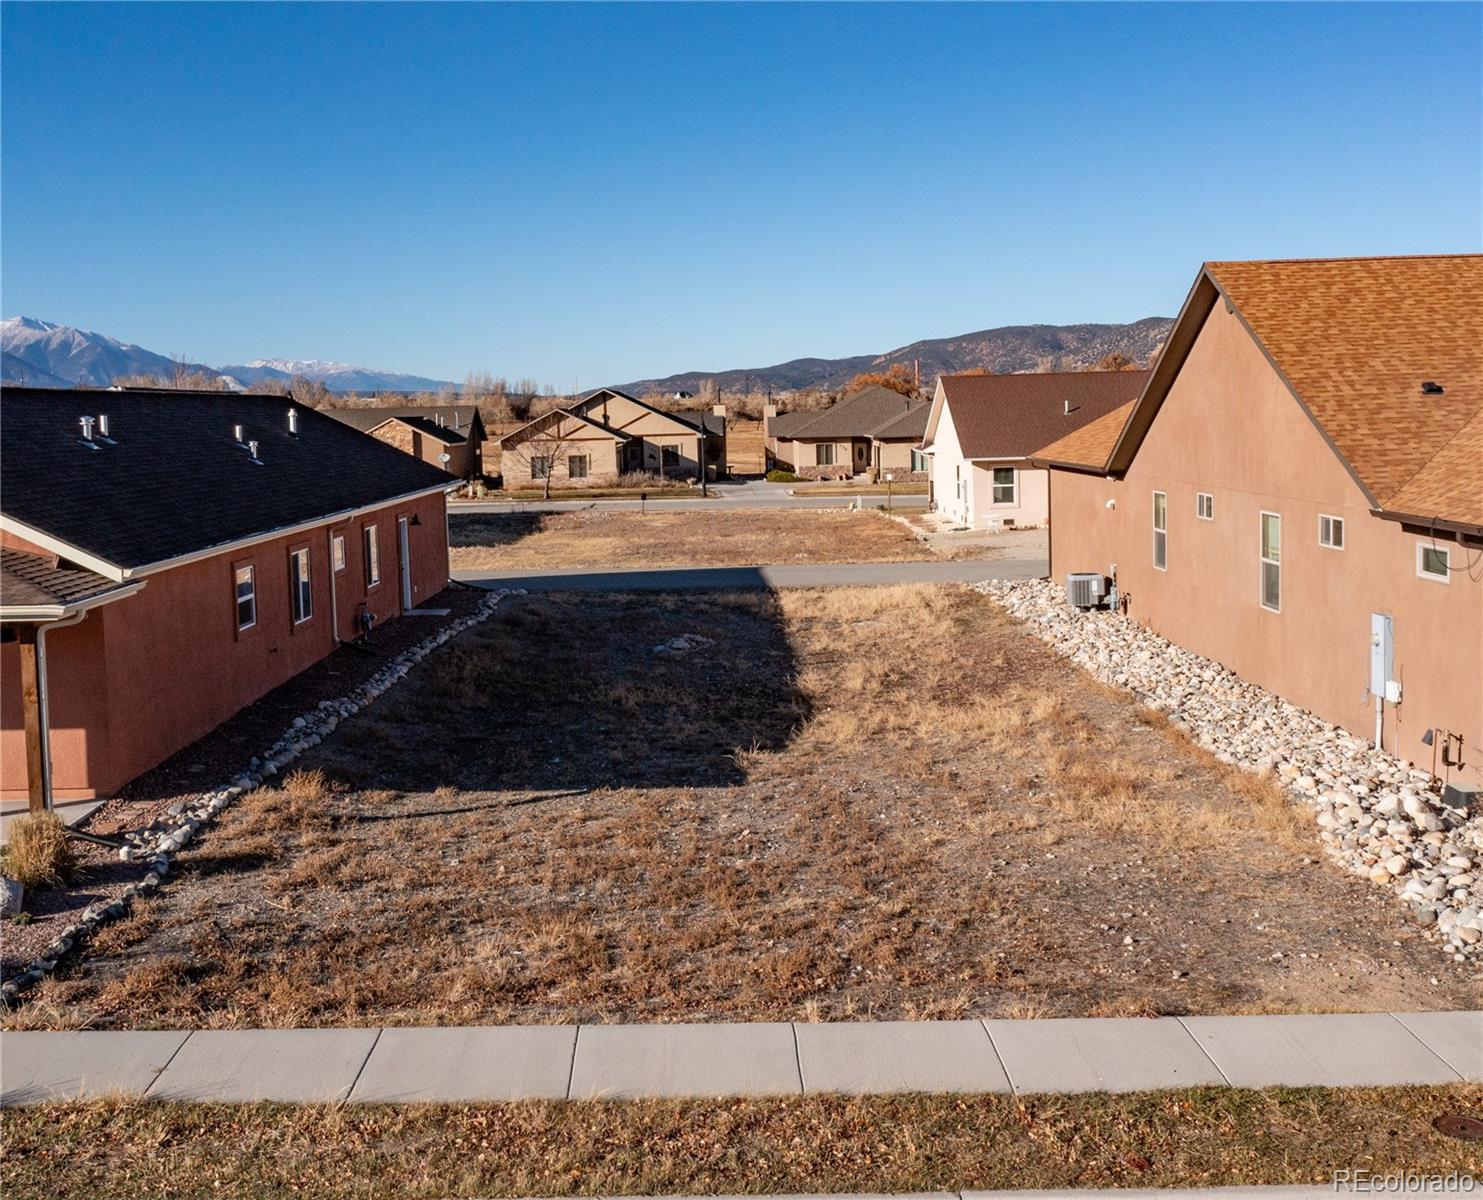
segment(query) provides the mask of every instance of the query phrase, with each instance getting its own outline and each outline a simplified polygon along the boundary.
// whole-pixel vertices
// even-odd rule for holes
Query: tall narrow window
[[[1201,492],[1197,494],[1197,518],[1208,521],[1213,520],[1213,494]]]
[[[1281,611],[1281,568],[1280,563],[1281,519],[1279,515],[1265,512],[1260,515],[1261,605],[1272,611]]]
[[[344,536],[338,533],[332,535],[331,541],[332,559],[332,568],[337,573],[344,570],[346,566],[346,546]]]
[[[376,524],[369,524],[363,529],[365,570],[366,588],[375,587],[380,581],[378,532]]]
[[[928,471],[927,456],[923,453],[916,450],[911,450],[911,468],[912,473]]]
[[[1016,503],[1016,472],[1014,468],[994,468],[992,472],[992,500],[995,505],[1012,505]]]
[[[292,616],[293,624],[301,623],[312,617],[312,594],[309,549],[303,548],[292,552],[290,556],[290,583]]]
[[[1339,550],[1344,549],[1344,522],[1342,518],[1326,515],[1319,515],[1319,544],[1324,547]]]
[[[1153,494],[1153,565],[1158,569],[1163,570],[1167,569],[1167,494],[1156,490]]]
[[[256,625],[255,568],[250,565],[235,568],[236,619],[238,631],[243,631]]]

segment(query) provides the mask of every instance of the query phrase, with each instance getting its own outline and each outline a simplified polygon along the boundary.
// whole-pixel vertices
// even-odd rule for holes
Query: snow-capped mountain
[[[331,391],[340,392],[389,391],[407,392],[436,391],[451,385],[445,381],[394,372],[376,370],[349,364],[321,360],[257,359],[247,363],[227,366],[219,369],[240,381],[247,388],[264,379],[288,380],[297,376],[321,382]]]
[[[169,378],[183,366],[186,371],[224,377],[234,389],[248,389],[265,379],[288,381],[298,376],[320,381],[331,391],[436,391],[452,385],[441,380],[320,360],[258,359],[242,365],[214,368],[197,363],[178,364],[174,359],[105,335],[20,315],[0,322],[0,348],[3,352],[3,375],[5,382],[47,387],[108,386],[123,376],[152,375]]]
[[[35,386],[65,386],[72,384],[107,386],[120,376],[147,374],[170,376],[177,370],[177,363],[169,357],[105,335],[19,315],[0,322],[0,348],[4,353],[4,377],[7,382],[21,382]],[[184,364],[186,370],[214,374],[221,373],[199,364]]]

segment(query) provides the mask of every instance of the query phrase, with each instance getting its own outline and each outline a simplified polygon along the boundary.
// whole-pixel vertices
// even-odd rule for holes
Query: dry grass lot
[[[1265,782],[1223,766],[1123,697],[1095,685],[970,590],[918,587],[687,596],[542,596],[516,601],[425,663],[377,707],[342,726],[288,788],[248,796],[181,861],[181,876],[9,1019],[11,1024],[181,1027],[1141,1014],[1465,1007],[1476,1003],[1476,981],[1445,959],[1370,886],[1319,863],[1310,823]],[[684,654],[655,650],[682,635],[712,640]]]
[[[923,1096],[674,1102],[319,1107],[192,1105],[124,1101],[42,1106],[1,1113],[0,1183],[10,1199],[252,1198],[309,1195],[327,1200],[437,1197],[787,1193],[905,1193],[966,1188],[1177,1187],[1290,1183],[1327,1184],[1336,1170],[1437,1175],[1483,1172],[1483,1148],[1436,1133],[1430,1123],[1440,1113],[1483,1113],[1483,1088],[1458,1087],[1279,1091],[1208,1089],[1130,1096]]]
[[[647,513],[587,511],[537,514],[455,515],[450,524],[454,569],[556,569],[566,567],[677,567],[787,563],[924,561],[937,556],[901,524],[873,511],[736,510]]]

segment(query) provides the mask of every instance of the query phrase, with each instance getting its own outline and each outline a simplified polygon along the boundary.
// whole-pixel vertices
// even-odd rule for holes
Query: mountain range
[[[803,388],[837,388],[859,373],[883,371],[897,363],[918,371],[925,382],[939,374],[978,368],[997,373],[1086,368],[1115,352],[1137,362],[1148,362],[1161,346],[1172,325],[1171,318],[1151,317],[1127,324],[1032,325],[1000,327],[947,338],[921,340],[884,353],[836,358],[804,358],[758,368],[716,371],[691,371],[629,382],[618,386],[631,393],[698,391],[710,380],[726,392],[786,391]],[[318,381],[333,392],[436,391],[457,386],[448,381],[321,360],[262,359],[217,368],[188,363],[100,334],[22,316],[0,321],[4,381],[35,386],[108,386],[121,376],[154,375],[168,378],[180,370],[223,377],[230,387],[244,391],[267,380],[288,381],[298,376]]]

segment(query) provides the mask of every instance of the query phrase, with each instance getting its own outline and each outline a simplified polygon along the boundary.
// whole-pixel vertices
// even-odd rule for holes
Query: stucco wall
[[[447,587],[448,565],[444,496],[435,494],[287,538],[280,538],[147,576],[147,585],[136,595],[93,610],[79,625],[59,630],[48,640],[48,656],[54,792],[59,799],[108,794],[219,725],[225,719],[329,653],[335,646],[331,602],[331,531],[346,533],[346,566],[334,580],[340,639],[349,640],[357,633],[352,618],[363,600],[382,622],[401,614],[397,520],[407,516],[414,606]],[[0,787],[6,799],[23,798],[27,786],[15,645],[4,646],[0,741]],[[289,604],[289,553],[302,545],[310,549],[313,616],[295,627]],[[246,631],[236,630],[234,568],[247,562],[255,567],[258,622]],[[375,523],[381,559],[381,584],[366,590],[362,528]]]
[[[459,478],[466,478],[475,473],[479,466],[477,457],[467,442],[451,444],[443,442],[399,421],[390,421],[372,431],[372,436]],[[447,463],[440,461],[440,456],[446,452],[450,457]]]
[[[1163,634],[1363,737],[1374,736],[1374,707],[1368,696],[1370,613],[1387,613],[1394,621],[1395,674],[1403,686],[1403,703],[1386,710],[1383,745],[1426,767],[1432,754],[1419,740],[1431,725],[1451,729],[1467,738],[1470,778],[1483,780],[1483,581],[1459,571],[1445,585],[1416,577],[1417,536],[1372,515],[1361,491],[1235,317],[1216,306],[1124,480],[1118,482],[1057,470],[1051,488],[1051,567],[1057,581],[1069,571],[1118,569],[1119,586],[1130,598],[1129,614]],[[1264,510],[1282,516],[1282,592],[1280,612],[1260,604],[1260,515]],[[1161,572],[1152,565],[1152,495],[1157,489],[1168,494],[1168,568]],[[1343,518],[1346,548],[1326,549],[1317,542],[1320,514]],[[1197,518],[1196,492],[1213,495],[1214,520]],[[1452,543],[1453,549],[1454,566],[1468,554]]]

